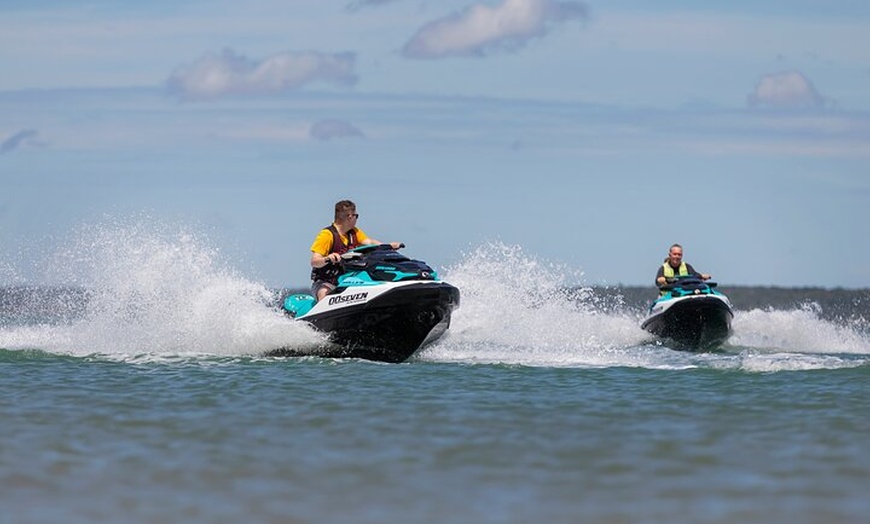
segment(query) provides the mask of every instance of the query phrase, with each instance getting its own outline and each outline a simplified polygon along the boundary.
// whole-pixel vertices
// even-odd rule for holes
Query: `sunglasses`
[[[346,216],[349,218],[353,218],[358,219],[360,215],[357,213],[351,213]]]

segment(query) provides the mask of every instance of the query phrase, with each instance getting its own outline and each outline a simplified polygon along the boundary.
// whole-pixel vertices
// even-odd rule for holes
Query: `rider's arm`
[[[340,260],[340,256],[335,253],[330,254],[329,251],[331,246],[332,238],[330,231],[323,229],[315,239],[311,247],[311,256],[310,263],[312,267],[317,268],[325,266],[329,261],[336,262]]]
[[[362,234],[360,242],[363,245],[379,245],[384,243],[374,238],[365,236],[363,232]],[[394,249],[399,249],[404,245],[400,242],[390,242],[389,245]],[[358,230],[358,234],[362,232]]]
[[[697,271],[689,264],[687,264],[687,268],[692,276],[694,276],[701,279],[702,280],[708,280],[711,278],[711,274],[701,273]]]
[[[312,267],[316,268],[320,268],[326,265],[331,262],[334,263],[339,262],[341,258],[338,253],[331,253],[325,256],[321,254],[316,252],[312,252],[310,263]]]
[[[663,286],[667,285],[667,281],[665,277],[664,276],[664,271],[662,266],[659,266],[656,277],[656,285],[660,287]]]

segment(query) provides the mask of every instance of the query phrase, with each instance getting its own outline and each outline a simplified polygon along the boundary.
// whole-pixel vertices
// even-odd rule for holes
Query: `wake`
[[[493,242],[468,253],[454,266],[438,271],[444,279],[461,290],[461,307],[455,311],[449,331],[438,343],[421,351],[412,360],[429,362],[574,367],[638,367],[659,369],[734,368],[755,371],[825,368],[865,365],[870,361],[870,336],[865,322],[835,323],[821,318],[819,310],[810,306],[788,311],[766,310],[736,311],[733,334],[721,354],[694,354],[678,352],[656,343],[639,325],[644,311],[626,306],[618,294],[603,294],[584,284],[582,271],[529,255],[519,246]],[[99,355],[120,359],[163,359],[181,356],[258,356],[277,348],[321,346],[326,338],[303,323],[290,320],[276,308],[276,291],[238,273],[204,237],[182,228],[157,225],[151,220],[130,225],[110,223],[84,227],[50,258],[51,278],[87,292],[86,300],[73,293],[64,300],[84,302],[56,305],[56,319],[0,324],[0,347],[9,350],[37,349],[53,353],[77,356]]]

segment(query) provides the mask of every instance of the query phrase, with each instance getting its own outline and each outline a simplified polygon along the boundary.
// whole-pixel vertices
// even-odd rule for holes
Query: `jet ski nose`
[[[425,310],[421,311],[417,314],[417,321],[425,323],[436,323],[436,313],[431,310]]]

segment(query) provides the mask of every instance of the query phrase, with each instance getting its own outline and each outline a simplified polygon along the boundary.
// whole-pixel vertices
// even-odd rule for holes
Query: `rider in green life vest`
[[[656,285],[659,287],[665,286],[673,282],[676,276],[694,276],[704,280],[709,280],[712,275],[697,272],[691,265],[682,261],[683,253],[682,245],[677,244],[673,244],[669,250],[668,256],[658,270],[656,277]]]

